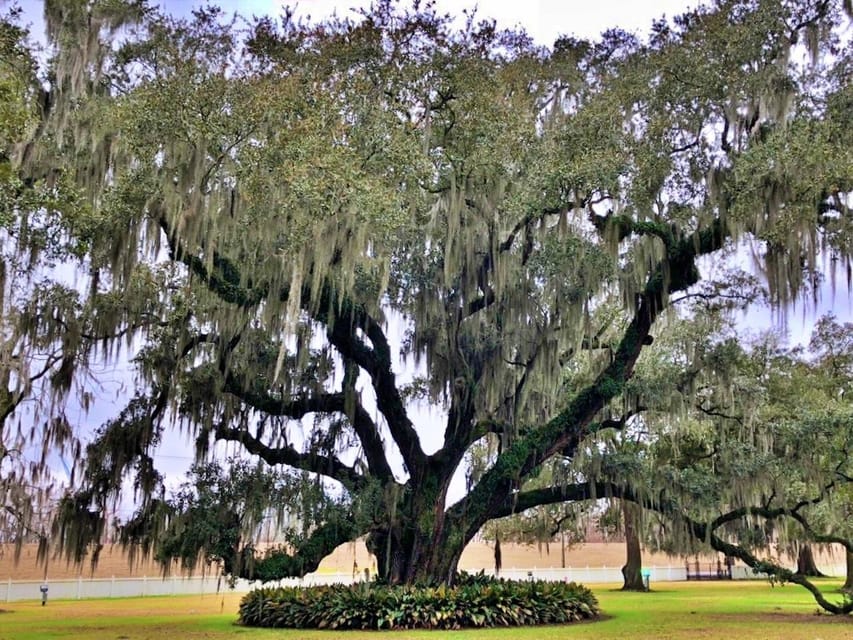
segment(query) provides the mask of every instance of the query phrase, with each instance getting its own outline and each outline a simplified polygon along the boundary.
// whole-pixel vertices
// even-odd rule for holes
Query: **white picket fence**
[[[18,581],[10,579],[0,583],[0,602],[41,599],[40,586],[47,583],[49,600],[60,599],[113,598],[125,597],[216,594],[230,591],[226,580],[215,577],[151,577],[144,576],[136,578],[127,578],[50,580],[45,583],[38,581]],[[574,581],[588,584],[619,583],[623,580],[619,567],[574,567],[570,568],[534,568],[530,569],[506,568],[501,571],[500,576],[508,579],[539,579],[553,581]],[[300,586],[339,583],[350,583],[354,581],[352,574],[346,573],[310,574],[302,579],[288,579],[280,581],[279,585]],[[682,566],[649,567],[651,584],[664,581],[686,581],[686,568]],[[758,577],[748,567],[734,566],[733,579],[750,579]],[[245,593],[261,584],[239,579],[234,588],[234,592]],[[838,566],[824,568],[831,575],[844,576],[845,566]]]

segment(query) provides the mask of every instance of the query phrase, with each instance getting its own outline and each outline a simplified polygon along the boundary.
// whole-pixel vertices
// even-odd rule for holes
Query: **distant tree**
[[[621,570],[623,577],[623,590],[644,591],[645,585],[642,574],[642,553],[640,541],[640,535],[638,529],[640,525],[640,514],[638,506],[630,501],[621,500],[622,508],[623,527],[625,532],[626,546],[626,561]]]
[[[295,503],[296,499],[309,500],[312,493],[309,480],[276,472],[263,465],[239,459],[229,459],[225,466],[215,461],[193,465],[188,480],[171,496],[148,503],[146,511],[139,511],[121,526],[119,540],[134,551],[152,539],[151,527],[157,527],[159,544],[152,552],[166,566],[179,560],[183,569],[194,569],[199,561],[222,564],[222,572],[227,576],[237,576],[244,570],[238,563],[252,560],[252,552],[260,540],[265,521],[271,520],[275,529],[282,526],[291,518],[284,505]],[[311,498],[311,505],[317,509],[320,501]],[[293,527],[292,535],[298,535],[298,527]],[[204,557],[199,557],[199,548],[205,551]],[[274,504],[277,510],[271,511],[270,504]]]
[[[839,612],[849,611],[850,603],[829,604],[808,580],[808,571],[786,569],[765,553],[771,543],[784,548],[807,548],[814,544],[838,543],[848,551],[853,547],[849,495],[853,470],[851,457],[853,404],[843,391],[853,382],[853,377],[840,372],[826,356],[826,335],[831,332],[836,355],[853,336],[853,324],[840,325],[831,316],[818,322],[807,354],[800,348],[782,350],[771,336],[748,350],[730,338],[710,342],[706,351],[698,342],[690,348],[704,360],[704,369],[714,368],[715,385],[707,385],[707,376],[693,376],[695,405],[680,419],[690,424],[673,425],[673,416],[661,416],[659,431],[651,446],[654,474],[647,481],[661,490],[658,496],[644,504],[669,516],[675,541],[703,540],[713,549],[739,559],[755,569],[808,587],[825,608]]]
[[[796,573],[809,577],[823,577],[824,575],[817,567],[812,548],[810,544],[801,544],[797,554],[797,562]]]

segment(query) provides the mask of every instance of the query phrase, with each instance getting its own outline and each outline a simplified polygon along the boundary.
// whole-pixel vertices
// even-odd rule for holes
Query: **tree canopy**
[[[51,191],[72,184],[79,206],[56,209],[60,238],[78,249],[81,304],[117,298],[115,307],[93,311],[101,345],[124,340],[135,349],[135,395],[82,452],[76,490],[62,503],[61,536],[72,556],[81,557],[100,534],[101,515],[130,473],[141,501],[131,540],[160,541],[187,513],[163,500],[162,479],[151,458],[164,429],[177,425],[192,434],[200,460],[223,441],[271,466],[307,473],[322,508],[289,544],[261,555],[248,542],[226,562],[236,575],[304,575],[337,545],[365,534],[382,576],[393,582],[452,581],[463,547],[487,521],[542,503],[594,498],[599,478],[589,474],[544,490],[523,488],[550,460],[576,458],[598,434],[623,428],[640,406],[630,384],[642,353],[665,334],[680,304],[697,296],[716,304],[752,296],[749,277],[702,278],[702,260],[720,262],[751,244],[773,303],[785,304],[817,289],[826,256],[850,265],[851,117],[849,3],[840,1],[720,0],[668,21],[656,21],[645,40],[615,28],[593,41],[563,36],[549,49],[473,16],[460,26],[427,3],[378,2],[358,20],[297,21],[292,14],[243,22],[214,8],[197,9],[187,20],[164,15],[142,0],[46,0],[45,13],[51,56],[43,82],[31,82],[37,122],[15,137],[14,166],[24,181]],[[463,497],[447,493],[468,451],[487,437],[499,442],[492,459]],[[44,209],[11,206],[16,220],[37,220]],[[426,404],[442,417],[416,425],[415,408]],[[697,520],[692,533],[707,540],[710,529]]]

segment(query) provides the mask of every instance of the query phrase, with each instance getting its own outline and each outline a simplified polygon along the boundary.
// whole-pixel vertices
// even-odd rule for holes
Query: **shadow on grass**
[[[772,624],[828,624],[851,625],[853,617],[841,615],[834,615],[818,610],[811,614],[782,611],[782,607],[777,607],[780,611],[755,613],[707,613],[703,614],[709,619],[732,623],[753,623],[758,622]]]
[[[599,590],[600,592],[629,595],[630,594],[646,595],[665,594],[670,594],[679,593],[679,590],[661,589],[656,589],[652,588],[647,591],[638,591],[630,590],[626,591],[619,588],[612,588],[614,589]]]

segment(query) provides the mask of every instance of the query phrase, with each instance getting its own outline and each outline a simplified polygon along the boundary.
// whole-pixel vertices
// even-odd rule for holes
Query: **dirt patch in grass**
[[[794,612],[776,611],[772,612],[752,613],[738,613],[706,614],[706,618],[712,620],[716,619],[721,622],[732,623],[763,623],[775,625],[792,624],[826,624],[830,625],[837,624],[850,625],[853,621],[853,616],[835,615],[820,613],[807,614]]]

